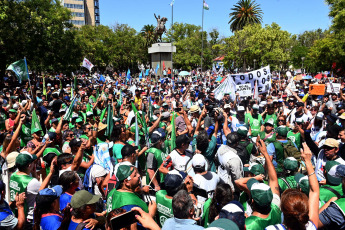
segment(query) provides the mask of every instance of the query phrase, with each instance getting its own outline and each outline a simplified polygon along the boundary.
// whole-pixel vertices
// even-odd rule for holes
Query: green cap
[[[101,198],[101,196],[97,195],[93,195],[89,192],[85,190],[79,190],[81,191],[77,191],[72,197],[71,200],[71,204],[72,208],[79,208],[83,206],[84,205],[94,204],[98,202]]]
[[[161,107],[155,104],[154,106],[153,104],[154,109],[159,109]]]
[[[289,132],[289,131],[288,127],[284,126],[280,126],[276,128],[276,131],[279,136],[286,137],[288,132]]]
[[[342,180],[342,178],[341,177],[337,175],[336,171],[337,165],[340,165],[340,163],[336,161],[327,161],[326,166],[325,164],[325,169],[327,173],[326,177],[327,181],[328,184],[337,185],[341,184]]]
[[[262,174],[266,173],[265,172],[264,168],[261,164],[255,163],[252,164],[248,167],[244,167],[244,171],[248,171],[250,172],[256,176]]]
[[[263,183],[261,183],[255,179],[254,178],[250,178],[252,179],[248,180],[247,185],[248,189],[250,190],[251,196],[254,201],[258,206],[263,207],[267,206],[271,204],[273,198],[273,194],[270,187],[267,185]]]
[[[136,132],[136,128],[135,125],[136,124],[132,125],[130,130],[133,134],[134,133]],[[139,135],[143,136],[144,135],[141,129],[139,129]]]
[[[13,109],[10,109],[9,112],[12,113],[17,113],[17,110]]]
[[[288,157],[284,160],[283,165],[286,170],[289,170],[293,172],[293,171],[297,171],[298,167],[298,161],[293,157]]]
[[[82,118],[77,118],[76,121],[76,123],[83,122]]]
[[[30,154],[29,152],[25,151],[26,152],[21,152],[16,158],[16,163],[15,161],[16,167],[26,166],[28,165],[37,159],[37,156],[34,154]]]
[[[295,181],[297,182],[298,186],[301,190],[301,191],[307,195],[309,194],[309,183],[308,176],[306,176],[300,173],[297,173],[294,177]]]
[[[237,131],[238,135],[240,135],[242,137],[247,137],[248,131],[247,127],[243,126],[240,126]]]
[[[130,175],[132,174],[134,170],[134,166],[124,165],[120,165],[117,170],[116,175],[117,180],[120,182],[125,180],[126,179],[130,179]]]
[[[208,227],[211,228],[227,230],[239,230],[239,228],[237,224],[233,221],[226,218],[221,218],[212,222]]]

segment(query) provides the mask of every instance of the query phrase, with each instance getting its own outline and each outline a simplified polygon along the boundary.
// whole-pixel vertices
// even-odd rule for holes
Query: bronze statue
[[[158,41],[162,42],[162,37],[163,33],[167,31],[165,25],[165,23],[169,20],[165,17],[160,18],[160,15],[156,16],[156,14],[154,14],[155,17],[157,21],[157,27],[156,27],[154,32],[155,36],[155,40]]]

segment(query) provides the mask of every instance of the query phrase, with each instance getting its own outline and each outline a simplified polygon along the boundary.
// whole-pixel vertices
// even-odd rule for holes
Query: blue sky
[[[260,4],[264,13],[263,18],[263,24],[270,24],[274,22],[278,23],[283,29],[288,31],[293,34],[298,34],[307,30],[322,29],[326,29],[331,25],[331,21],[328,16],[329,8],[322,0],[257,0],[256,2]],[[117,23],[127,24],[138,31],[146,24],[152,24],[156,25],[156,21],[153,14],[155,13],[168,18],[167,27],[171,27],[171,11],[170,0],[121,0],[100,0],[100,8],[101,24],[111,26]],[[204,24],[204,30],[209,31],[216,27],[219,31],[221,36],[229,36],[232,34],[229,29],[229,15],[230,9],[238,0],[206,0],[211,10],[205,11]],[[174,9],[174,22],[187,23],[201,25],[202,0],[175,0]]]

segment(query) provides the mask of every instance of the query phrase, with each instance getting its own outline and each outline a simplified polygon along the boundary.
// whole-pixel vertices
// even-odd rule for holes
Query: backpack
[[[84,189],[93,194],[94,194],[94,182],[93,184],[91,179],[90,181],[90,176],[91,170],[93,166],[92,164],[86,171],[85,174],[83,182]]]
[[[243,143],[239,143],[235,149],[237,152],[237,154],[240,158],[243,164],[243,165],[248,163],[249,161],[249,156],[248,152],[246,148],[250,143],[251,142],[247,141]]]
[[[301,160],[301,153],[291,141],[290,140],[285,144],[283,144],[284,154],[284,158],[286,159],[288,157],[293,157],[300,162]]]

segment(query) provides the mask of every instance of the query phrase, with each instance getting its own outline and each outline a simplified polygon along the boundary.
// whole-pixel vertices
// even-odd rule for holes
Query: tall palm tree
[[[149,25],[144,25],[140,33],[142,33],[140,34],[146,38],[146,45],[147,47],[151,46],[154,41],[154,36],[155,26],[151,24],[152,25],[147,24]]]
[[[240,0],[233,6],[235,7],[230,10],[233,11],[229,14],[230,20],[228,23],[230,24],[230,29],[233,33],[235,31],[242,30],[246,25],[250,24],[259,23],[261,24],[263,11],[261,10],[260,5],[255,2],[255,0]]]

